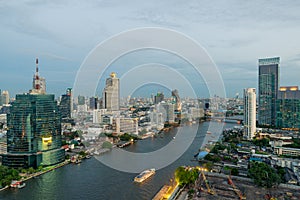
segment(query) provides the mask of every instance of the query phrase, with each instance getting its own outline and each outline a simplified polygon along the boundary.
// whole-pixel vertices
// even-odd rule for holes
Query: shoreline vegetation
[[[55,165],[45,167],[41,168],[39,168],[35,170],[33,168],[25,169],[21,169],[21,171],[18,176],[21,177],[16,181],[20,181],[24,182],[30,179],[34,178],[51,171],[66,165],[70,163],[70,159],[68,159],[61,163],[59,163]],[[10,188],[10,183],[2,188],[0,188],[0,191],[2,191],[6,189]],[[17,172],[19,171],[15,169],[6,169],[9,170],[14,170]],[[9,179],[11,183],[12,179],[11,181],[9,177]],[[3,167],[2,165],[1,167]]]

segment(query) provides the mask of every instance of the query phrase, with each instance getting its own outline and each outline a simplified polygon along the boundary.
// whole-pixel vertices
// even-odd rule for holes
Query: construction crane
[[[214,190],[213,190],[210,188],[208,180],[207,180],[205,175],[203,171],[201,169],[201,172],[202,176],[207,188],[207,192],[212,195],[216,194],[215,193]]]
[[[228,177],[228,184],[232,186],[237,195],[239,196],[240,200],[245,200],[246,198],[246,196],[242,194],[242,193],[235,185],[232,180],[230,174]]]

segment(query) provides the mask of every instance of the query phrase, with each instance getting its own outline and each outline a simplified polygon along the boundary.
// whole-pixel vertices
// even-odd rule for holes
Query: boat
[[[151,169],[149,169],[142,172],[134,178],[134,182],[136,182],[140,183],[147,179],[151,176],[155,174],[155,169],[153,168]]]
[[[11,183],[10,187],[15,188],[19,188],[20,189],[25,187],[26,185],[24,182],[20,181],[13,180]]]
[[[18,185],[17,188],[20,189],[25,187],[26,185],[24,182],[23,183]]]

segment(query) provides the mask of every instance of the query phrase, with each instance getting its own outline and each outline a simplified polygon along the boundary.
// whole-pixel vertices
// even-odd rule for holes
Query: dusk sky
[[[47,82],[47,92],[56,94],[58,96],[64,93],[67,87],[73,87],[76,74],[87,55],[101,42],[121,32],[136,28],[149,27],[160,27],[175,30],[194,39],[205,49],[217,66],[225,83],[227,96],[231,97],[238,93],[242,94],[243,88],[250,87],[257,88],[258,58],[281,56],[280,73],[280,85],[300,85],[299,73],[300,65],[300,1],[264,1],[260,0],[244,1],[203,1],[195,0],[185,1],[179,0],[139,1],[104,0],[100,1],[92,0],[85,1],[69,0],[14,0],[8,1],[0,0],[0,48],[1,58],[0,89],[9,91],[11,96],[28,91],[31,87],[33,74],[35,69],[35,57],[39,58],[41,76],[45,77]],[[121,61],[114,63],[120,65],[128,65],[128,58]],[[185,97],[190,93],[178,90]],[[144,52],[145,57],[156,54]],[[121,95],[128,95],[128,92],[122,91]],[[143,59],[143,54],[138,54],[139,59]]]

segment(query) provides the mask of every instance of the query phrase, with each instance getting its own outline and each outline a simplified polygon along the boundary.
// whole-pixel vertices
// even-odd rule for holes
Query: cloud
[[[253,79],[252,83],[256,83],[257,65],[257,59],[268,56],[282,56],[282,80],[289,82],[297,81],[295,73],[300,67],[299,54],[300,16],[299,12],[300,2],[296,1],[284,1],[276,0],[272,1],[256,0],[244,2],[233,0],[224,1],[196,0],[185,1],[181,0],[151,1],[129,1],[125,2],[120,0],[103,1],[91,0],[87,1],[71,0],[60,1],[56,0],[46,0],[42,1],[36,0],[19,1],[0,1],[0,8],[1,50],[3,56],[2,61],[6,65],[16,69],[25,64],[21,61],[26,57],[40,55],[47,59],[47,65],[73,72],[77,70],[85,56],[100,42],[115,34],[134,28],[146,26],[156,26],[174,29],[188,35],[204,46],[220,69],[225,81],[238,80],[236,74],[245,79]],[[20,59],[19,63],[10,61],[15,55]],[[241,84],[236,85],[232,84],[230,90],[236,90]],[[66,62],[70,62],[67,68],[61,67]],[[24,69],[16,72],[22,74],[28,65]],[[177,70],[182,70],[183,66],[178,66]],[[23,81],[20,85],[25,85]]]

